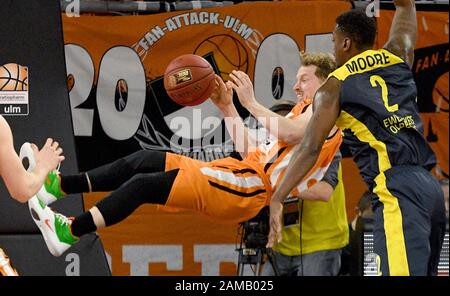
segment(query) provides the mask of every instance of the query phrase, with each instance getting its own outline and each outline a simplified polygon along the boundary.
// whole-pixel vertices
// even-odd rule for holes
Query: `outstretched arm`
[[[44,181],[49,171],[55,169],[59,162],[63,160],[62,149],[58,147],[58,143],[49,138],[43,148],[39,151],[35,145],[32,146],[36,161],[36,166],[32,172],[27,172],[23,166],[21,161],[14,149],[12,132],[8,124],[4,118],[0,115],[0,173],[8,190],[13,198],[20,202],[25,202],[31,197],[38,192]]]
[[[313,166],[319,155],[323,144],[332,129],[339,114],[340,107],[339,103],[340,81],[334,78],[330,78],[316,93],[314,99],[314,108],[312,117],[307,127],[302,141],[287,169],[285,174],[273,195],[270,204],[270,231],[268,245],[269,248],[281,240],[281,225],[282,205],[285,199],[293,189],[304,177]]]
[[[256,141],[251,135],[245,126],[232,100],[233,91],[231,86],[229,83],[225,84],[221,78],[217,74],[215,77],[216,88],[211,96],[212,101],[224,115],[224,121],[227,129],[235,145],[236,151],[240,153],[241,157],[245,158],[249,151],[257,146]]]
[[[273,135],[279,139],[289,144],[299,144],[306,130],[306,126],[311,117],[312,113],[309,107],[301,116],[294,119],[284,117],[279,115],[260,104],[255,97],[253,89],[253,85],[247,74],[241,71],[236,71],[234,69],[230,75],[231,80],[229,81],[236,92],[241,103],[258,121],[262,123],[267,130]]]
[[[417,36],[417,25],[415,4],[415,0],[394,0],[396,10],[390,31],[389,40],[383,47],[402,58],[411,68],[414,61],[414,52]]]

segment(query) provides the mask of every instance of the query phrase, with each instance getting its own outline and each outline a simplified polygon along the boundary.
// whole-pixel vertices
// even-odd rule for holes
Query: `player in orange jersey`
[[[292,121],[292,127],[286,127],[289,131],[289,137],[278,133],[273,125],[267,127],[280,141],[272,139],[271,149],[277,146],[284,150],[266,153],[267,143],[256,149],[249,145],[252,141],[248,136],[248,132],[232,103],[232,89],[235,88],[241,100],[247,95],[241,92],[240,80],[245,78],[242,72],[234,72],[231,76],[234,82],[224,83],[220,77],[216,77],[217,87],[211,98],[224,114],[226,125],[235,142],[238,151],[246,158],[242,161],[229,157],[209,162],[198,161],[184,156],[156,151],[140,151],[111,163],[78,175],[70,176],[62,176],[55,173],[49,174],[45,189],[40,191],[37,197],[29,202],[31,214],[41,231],[52,254],[58,256],[78,240],[80,236],[106,226],[110,226],[123,220],[142,204],[149,203],[163,205],[172,208],[192,210],[214,218],[233,223],[245,221],[257,215],[263,207],[268,205],[273,187],[277,180],[271,181],[272,176],[281,175],[295,144],[300,141],[304,127],[310,116],[309,100],[302,100],[286,118],[273,114],[281,122],[281,128],[285,128],[283,123]],[[73,219],[51,211],[46,205],[68,194],[92,191],[113,191],[110,195],[98,203],[88,211]],[[341,133],[336,129],[324,146],[321,157],[312,171],[299,185],[294,194],[306,189],[311,182],[321,180],[341,143]]]

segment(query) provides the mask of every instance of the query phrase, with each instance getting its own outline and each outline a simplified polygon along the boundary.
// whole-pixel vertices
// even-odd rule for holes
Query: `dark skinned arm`
[[[300,182],[313,166],[319,155],[324,142],[334,126],[340,111],[339,100],[340,87],[341,82],[335,78],[331,78],[319,88],[314,97],[313,110],[312,117],[308,124],[304,137],[293,158],[290,162],[285,174],[271,199],[270,206],[270,232],[267,247],[271,248],[277,243],[281,241],[282,214],[283,202],[288,195]]]
[[[394,0],[396,10],[391,27],[388,41],[385,45],[384,48],[403,59],[411,68],[414,61],[414,52],[417,36],[417,25],[415,4],[415,0]]]

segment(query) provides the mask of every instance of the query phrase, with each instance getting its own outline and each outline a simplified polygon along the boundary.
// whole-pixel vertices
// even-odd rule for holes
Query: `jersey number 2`
[[[388,90],[387,86],[385,82],[381,77],[377,75],[374,75],[370,77],[370,82],[372,87],[377,87],[377,83],[381,88],[382,97],[384,104],[384,105],[389,112],[394,112],[398,110],[398,104],[390,105],[389,106],[388,97]]]

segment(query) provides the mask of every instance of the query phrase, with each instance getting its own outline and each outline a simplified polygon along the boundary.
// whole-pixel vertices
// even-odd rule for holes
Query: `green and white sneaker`
[[[61,186],[61,179],[60,175],[58,171],[49,172],[43,185],[38,192],[37,195],[42,202],[46,205],[48,205],[66,196],[66,194],[62,191]]]
[[[48,205],[61,198],[67,195],[61,190],[61,180],[59,172],[59,164],[57,169],[53,171],[49,172],[43,185],[40,189],[37,194],[41,201]],[[26,142],[21,146],[19,154],[20,159],[22,160],[27,157],[29,165],[27,171],[31,171],[36,167],[36,163],[33,151],[30,143]]]
[[[71,233],[71,224],[73,219],[67,217],[61,214],[53,212],[48,206],[37,197],[35,196],[28,201],[30,213],[34,221],[40,230],[47,246],[51,254],[57,257],[64,253],[68,249],[80,239]]]

